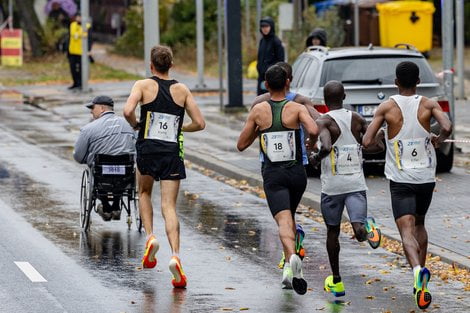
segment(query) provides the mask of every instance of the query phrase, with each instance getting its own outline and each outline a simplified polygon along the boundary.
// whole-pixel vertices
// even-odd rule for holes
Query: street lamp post
[[[197,61],[198,79],[198,83],[196,84],[196,88],[201,89],[205,89],[206,85],[204,82],[204,39],[203,16],[204,8],[203,4],[203,0],[196,0],[196,19],[197,41]]]
[[[88,29],[89,21],[89,0],[81,0],[80,4],[82,24],[81,23],[82,29],[82,34],[85,34],[85,36],[82,36],[81,42],[82,42],[81,67],[81,80],[82,84],[81,89],[84,93],[89,91],[88,83],[89,75],[89,64],[88,47],[88,43],[89,27]]]
[[[158,45],[160,40],[159,35],[160,35],[159,26],[159,9],[158,0],[144,0],[143,7],[144,5],[144,49],[146,73],[146,76],[149,77],[152,75],[150,69],[150,51],[153,46]]]
[[[453,78],[453,74],[452,70],[453,66],[454,40],[454,36],[453,1],[442,1],[442,36],[443,58],[444,87],[444,90],[449,102],[451,110],[451,118],[453,123],[455,123],[454,89]]]

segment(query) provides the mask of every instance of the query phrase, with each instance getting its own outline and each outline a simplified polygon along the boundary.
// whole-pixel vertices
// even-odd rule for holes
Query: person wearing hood
[[[310,47],[311,46],[322,46],[326,47],[327,45],[327,34],[325,30],[321,28],[315,28],[310,34],[307,38],[306,43],[306,48]]]
[[[265,74],[268,68],[278,62],[284,61],[285,55],[281,40],[275,35],[275,25],[273,19],[270,17],[265,17],[260,20],[260,31],[263,37],[260,41],[259,45],[257,61],[258,80],[257,89],[257,95],[259,95],[268,92],[264,84],[265,78]]]

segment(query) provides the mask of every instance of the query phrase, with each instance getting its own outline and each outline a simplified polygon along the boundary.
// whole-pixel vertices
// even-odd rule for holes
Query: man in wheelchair
[[[91,112],[93,119],[92,121],[80,129],[80,134],[75,144],[73,156],[76,161],[81,164],[86,164],[93,170],[96,161],[97,165],[108,158],[116,159],[111,156],[135,155],[135,134],[133,130],[124,118],[117,116],[114,111],[114,102],[109,96],[97,96],[89,103],[85,105]],[[104,194],[98,195],[102,205],[97,206],[98,213],[102,216],[103,220],[108,221],[112,219],[119,220],[121,215],[120,196],[113,192],[109,193],[115,195]],[[100,181],[104,188],[107,182]]]

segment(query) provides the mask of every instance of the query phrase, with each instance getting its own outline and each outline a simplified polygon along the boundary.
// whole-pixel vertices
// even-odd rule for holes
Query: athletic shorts
[[[421,184],[399,183],[390,180],[391,201],[393,213],[395,220],[405,215],[425,216],[430,205],[435,187],[435,182]]]
[[[367,216],[367,202],[366,191],[357,191],[359,192],[354,192],[336,195],[329,195],[322,193],[321,196],[321,211],[326,225],[333,226],[340,226],[345,205],[346,206],[350,222],[357,222],[364,223]]]
[[[263,185],[269,207],[272,214],[274,216],[279,212],[285,210],[290,210],[294,216],[307,185],[307,177],[303,164],[298,164],[290,167],[267,166],[262,169]]]
[[[186,178],[185,168],[183,159],[176,155],[155,155],[147,154],[141,155],[137,154],[137,165],[139,172],[143,175],[149,175],[153,177],[156,181],[161,180],[180,180]]]

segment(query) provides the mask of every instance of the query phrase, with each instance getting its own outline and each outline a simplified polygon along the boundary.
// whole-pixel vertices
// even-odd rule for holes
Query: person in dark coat
[[[264,84],[265,78],[265,74],[268,68],[278,62],[284,61],[285,55],[281,40],[275,35],[275,25],[273,19],[270,17],[265,17],[260,20],[260,31],[263,36],[259,44],[257,64],[258,78],[257,91],[257,95],[259,95],[268,92]]]
[[[327,45],[327,34],[325,30],[321,28],[315,28],[306,39],[306,48],[310,47],[311,46],[322,46],[326,47]]]

